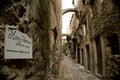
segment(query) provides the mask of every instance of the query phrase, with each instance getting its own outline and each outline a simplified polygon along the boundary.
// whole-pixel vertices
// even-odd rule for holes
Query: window
[[[90,0],[90,6],[93,6],[95,2],[95,0]]]
[[[111,54],[113,55],[120,54],[119,46],[118,35],[116,34],[114,34],[109,37],[108,38],[109,44],[107,45],[111,47]]]
[[[120,0],[113,0],[114,4],[119,8],[119,13],[120,11]]]

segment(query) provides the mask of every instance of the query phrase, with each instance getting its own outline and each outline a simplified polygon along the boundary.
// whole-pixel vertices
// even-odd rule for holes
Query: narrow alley
[[[69,55],[67,56],[63,55],[63,59],[61,63],[62,65],[62,70],[61,74],[62,72],[61,76],[61,80],[101,80],[101,79],[94,75],[90,72],[85,70],[84,67],[79,64],[74,60],[73,62],[73,60]]]
[[[0,0],[0,80],[120,80],[120,0]]]

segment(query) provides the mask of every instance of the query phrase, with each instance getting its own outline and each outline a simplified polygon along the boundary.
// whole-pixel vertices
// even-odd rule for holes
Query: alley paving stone
[[[89,72],[87,72],[84,68],[84,67],[77,63],[75,62],[77,61],[73,61],[69,56],[63,56],[62,65],[62,76],[61,80],[102,80],[100,79],[94,75]]]

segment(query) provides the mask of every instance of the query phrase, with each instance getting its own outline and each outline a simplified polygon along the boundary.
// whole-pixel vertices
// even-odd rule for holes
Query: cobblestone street
[[[74,61],[68,56],[63,56],[62,65],[62,79],[60,80],[102,80],[100,79],[94,75],[86,71],[85,71],[83,67],[76,63],[76,61]]]

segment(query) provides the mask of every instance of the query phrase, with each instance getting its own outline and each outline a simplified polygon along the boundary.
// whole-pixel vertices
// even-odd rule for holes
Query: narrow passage
[[[75,62],[77,61],[73,61],[70,56],[65,56],[64,54],[62,62],[62,79],[60,80],[102,80],[100,79],[94,75],[89,72],[87,72],[84,68],[84,67],[77,63]]]

